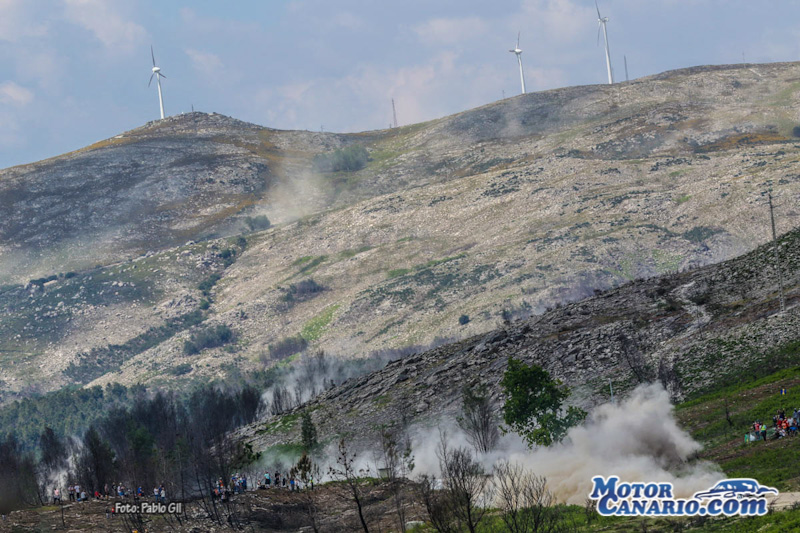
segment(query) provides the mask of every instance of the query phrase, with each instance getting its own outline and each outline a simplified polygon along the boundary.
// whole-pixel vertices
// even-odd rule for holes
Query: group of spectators
[[[227,484],[221,477],[212,486],[212,497],[222,502],[229,501],[232,495],[245,493],[248,489],[248,481],[247,474],[233,474]],[[263,477],[258,484],[258,489],[266,489],[275,488],[293,491],[301,490],[301,481],[288,473],[282,473],[276,469],[272,477],[269,472],[264,472]],[[135,502],[145,498],[145,491],[141,486],[132,491],[120,483],[110,487],[106,484],[102,491],[95,491],[93,495],[95,500],[108,500],[112,495],[121,499],[127,498],[132,496]],[[69,502],[78,502],[87,501],[92,495],[78,484],[69,484],[67,491]],[[155,502],[160,503],[167,503],[165,486],[162,484],[153,488],[152,495]],[[62,490],[56,486],[53,490],[53,504],[62,504]],[[309,479],[307,485],[310,489],[314,488],[314,479]]]
[[[287,489],[291,491],[300,490],[301,481],[290,474],[285,473],[282,475],[277,469],[274,473],[274,477],[271,478],[269,472],[264,473],[262,482],[259,486],[259,489],[280,488]],[[308,487],[313,489],[313,477],[308,480]]]
[[[795,409],[791,417],[787,417],[784,409],[779,409],[772,418],[772,424],[771,428],[761,421],[754,421],[751,427],[753,431],[747,435],[746,441],[752,441],[761,440],[766,441],[768,437],[768,432],[776,439],[797,435],[800,424],[800,409]]]
[[[131,493],[121,482],[110,487],[107,483],[104,487],[103,491],[95,490],[93,496],[95,500],[108,500],[113,495],[122,499],[130,497]],[[91,495],[83,488],[78,484],[70,484],[67,489],[68,499],[69,502],[80,502],[87,501]],[[154,486],[152,494],[155,501],[159,503],[166,503],[166,490],[162,483],[160,486]],[[62,493],[59,487],[54,487],[53,492],[53,505],[62,504]],[[144,497],[144,491],[141,486],[132,493],[134,501],[138,501]]]
[[[233,494],[238,494],[246,492],[248,488],[248,481],[247,476],[237,473],[232,475],[230,481],[226,484],[223,478],[219,478],[217,482],[212,486],[212,499],[217,499],[222,502],[228,501]]]
[[[228,501],[234,495],[243,493],[248,490],[248,479],[246,475],[241,475],[237,473],[233,475],[227,484],[221,477],[212,487],[212,498],[223,502]],[[277,470],[272,474],[269,472],[264,472],[263,477],[257,480],[257,487],[259,490],[274,489],[282,489],[292,491],[296,491],[301,489],[302,482],[289,473],[282,473]],[[313,479],[309,479],[307,484],[308,488],[314,489],[314,483]]]

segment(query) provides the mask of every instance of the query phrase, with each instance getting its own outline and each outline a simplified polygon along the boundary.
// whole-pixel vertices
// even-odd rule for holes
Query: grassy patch
[[[690,407],[728,396],[735,396],[759,386],[773,383],[778,384],[784,380],[791,379],[800,373],[800,341],[795,341],[786,344],[741,366],[732,368],[716,380],[714,384],[698,395],[681,404],[682,408]],[[718,352],[708,351],[708,362],[715,362],[723,359]],[[728,349],[732,343],[717,341],[721,349]]]
[[[294,266],[300,266],[314,259],[314,256],[302,256],[294,261],[292,264]]]
[[[260,428],[259,433],[271,433],[273,432],[282,433],[290,431],[294,428],[301,415],[298,413],[293,413],[281,417],[276,421],[266,425],[261,430]]]
[[[327,255],[315,256],[317,257],[307,256],[300,259],[304,260],[299,264],[300,268],[297,274],[308,274],[312,272],[317,267],[322,263],[327,260],[328,256]],[[297,264],[297,260],[295,263]]]
[[[262,458],[266,458],[268,465],[269,462],[280,463],[288,463],[293,464],[297,462],[302,455],[304,450],[302,444],[296,443],[284,443],[280,444],[274,445],[264,451],[261,456]]]
[[[351,258],[361,253],[371,250],[374,247],[367,245],[355,249],[351,249],[345,250],[339,253],[339,256],[344,259]]]
[[[301,330],[300,336],[308,342],[312,342],[318,340],[330,323],[335,313],[341,305],[335,304],[330,306],[306,323]]]
[[[398,269],[388,270],[387,275],[388,279],[391,279],[404,276],[410,273],[412,269],[404,268],[400,268]]]
[[[800,473],[790,458],[796,457],[800,451],[800,438],[772,439],[773,431],[768,431],[768,442],[744,443],[744,436],[749,430],[752,423],[757,420],[771,425],[771,418],[781,408],[790,417],[794,408],[800,406],[800,367],[796,366],[800,357],[800,343],[791,343],[729,375],[726,380],[728,384],[677,406],[676,413],[683,426],[687,427],[694,437],[706,445],[702,457],[718,462],[729,477],[752,477],[765,484],[775,486],[782,490],[798,490],[800,486]],[[768,369],[782,364],[787,366],[764,376]],[[786,389],[786,395],[779,394],[782,388]],[[789,361],[794,361],[794,365],[788,365]]]
[[[380,408],[385,407],[390,404],[392,400],[392,396],[389,394],[384,394],[375,398],[374,401],[375,405]]]

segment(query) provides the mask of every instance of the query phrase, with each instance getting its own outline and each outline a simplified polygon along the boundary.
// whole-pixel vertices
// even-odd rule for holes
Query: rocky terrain
[[[692,68],[610,86],[575,87],[520,96],[419,125],[348,135],[271,130],[218,115],[195,113],[171,117],[64,156],[0,171],[0,284],[0,401],[73,383],[187,383],[270,366],[302,348],[358,357],[377,350],[431,342],[438,337],[470,338],[494,329],[503,315],[523,316],[636,280],[719,262],[756,248],[771,236],[765,190],[773,188],[779,233],[798,223],[800,140],[795,135],[800,98],[800,63]],[[359,171],[320,172],[313,164],[314,156],[353,144],[366,147],[371,160]],[[231,336],[189,354],[185,342],[218,326],[229,328]],[[248,223],[248,217],[268,216],[274,226],[262,231]],[[579,352],[586,373],[602,357]],[[658,304],[646,298],[633,315]],[[510,332],[505,343],[522,342]],[[683,318],[696,304],[684,304]]]
[[[783,268],[786,312],[781,312],[773,245],[765,245],[742,257],[687,272],[636,281],[575,303],[564,305],[540,315],[507,324],[497,330],[392,362],[382,370],[338,385],[295,411],[268,418],[240,432],[258,450],[267,450],[276,443],[300,442],[298,412],[310,412],[321,436],[346,435],[365,445],[375,444],[380,426],[413,423],[424,428],[453,420],[460,408],[462,386],[486,386],[498,408],[502,401],[500,382],[509,356],[542,366],[573,390],[570,402],[587,409],[610,400],[610,384],[616,393],[623,395],[641,382],[660,381],[678,402],[697,392],[706,392],[756,376],[795,366],[789,354],[792,350],[796,361],[800,326],[800,230],[795,230],[779,240],[780,260]]]

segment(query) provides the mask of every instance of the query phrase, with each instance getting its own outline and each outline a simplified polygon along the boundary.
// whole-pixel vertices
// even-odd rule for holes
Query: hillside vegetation
[[[800,64],[689,68],[614,86],[575,87],[519,96],[456,115],[408,127],[349,135],[271,130],[218,115],[191,113],[155,122],[79,151],[34,164],[0,171],[0,390],[5,400],[74,383],[187,384],[264,368],[294,355],[292,346],[354,357],[389,348],[428,344],[439,338],[468,338],[494,329],[503,318],[525,316],[635,280],[723,261],[766,243],[770,233],[765,191],[773,188],[779,233],[796,226],[798,218],[800,140],[794,137]],[[225,340],[187,351],[183,348],[204,332],[225,332]],[[292,288],[311,281],[325,289],[291,298]]]

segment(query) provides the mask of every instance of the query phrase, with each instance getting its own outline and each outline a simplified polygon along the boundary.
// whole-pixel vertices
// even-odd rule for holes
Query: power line
[[[780,312],[785,313],[785,304],[783,280],[783,276],[779,258],[779,254],[774,215],[774,211],[771,192],[769,190],[768,195],[773,240],[773,244],[775,263],[775,267],[778,273],[780,294]]]

